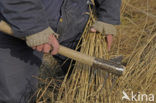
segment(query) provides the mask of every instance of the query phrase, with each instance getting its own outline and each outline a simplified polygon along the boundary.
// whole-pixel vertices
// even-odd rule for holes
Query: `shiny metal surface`
[[[95,67],[97,69],[101,69],[106,71],[107,72],[112,73],[116,75],[121,76],[125,68],[123,65],[117,63],[110,60],[106,60],[97,58],[95,58],[93,63],[93,67]]]

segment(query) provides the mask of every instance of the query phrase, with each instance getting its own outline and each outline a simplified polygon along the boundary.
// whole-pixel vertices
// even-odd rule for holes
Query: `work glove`
[[[49,53],[52,49],[52,55],[54,55],[58,53],[59,45],[59,44],[55,36],[55,35],[58,36],[58,34],[53,31],[49,26],[48,28],[47,28],[40,32],[30,35],[26,37],[26,42],[28,46],[40,52]]]
[[[114,34],[115,36],[116,34],[116,27],[115,29],[114,25],[110,24],[100,21],[94,21],[96,22],[92,25],[91,30],[91,32],[99,32],[103,35],[106,36],[107,40],[107,44],[108,50],[109,52],[112,44]]]
[[[107,34],[116,35],[116,27],[115,29],[114,25],[102,22],[103,21],[94,21],[96,22],[92,25],[92,29],[93,28],[97,31],[103,34],[104,35],[109,35]]]

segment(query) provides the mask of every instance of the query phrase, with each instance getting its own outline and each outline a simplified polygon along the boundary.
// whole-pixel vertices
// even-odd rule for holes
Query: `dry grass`
[[[122,92],[123,90],[129,94],[132,90],[136,93],[140,92],[140,93],[144,94],[144,93],[148,94],[152,93],[156,95],[156,36],[156,4],[155,0],[137,0],[133,1],[131,0],[122,1],[123,3],[121,10],[121,18],[122,24],[118,28],[118,34],[114,41],[114,45],[109,53],[106,49],[106,45],[105,38],[100,34],[89,33],[89,29],[94,19],[91,17],[89,22],[87,26],[81,39],[82,43],[77,46],[77,50],[81,46],[81,52],[89,55],[107,59],[119,55],[124,55],[124,60],[123,62],[127,64],[126,69],[123,75],[119,78],[100,70],[96,70],[86,65],[76,62],[75,66],[70,78],[67,78],[68,73],[64,79],[59,90],[55,89],[56,86],[57,88],[57,84],[52,86],[52,89],[47,90],[48,87],[53,84],[51,77],[49,81],[43,82],[46,86],[41,90],[40,95],[45,101],[47,103],[47,98],[50,98],[51,103],[128,103],[128,101],[121,101],[123,95]],[[58,93],[58,96],[53,94]],[[146,103],[148,102],[143,101]]]

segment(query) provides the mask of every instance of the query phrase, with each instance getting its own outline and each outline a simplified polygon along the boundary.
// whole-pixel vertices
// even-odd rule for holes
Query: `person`
[[[8,23],[11,27],[13,33],[12,37],[0,31],[0,103],[27,103],[34,92],[37,88],[37,80],[33,76],[38,76],[38,69],[41,63],[43,53],[51,53],[61,64],[66,58],[57,54],[59,49],[60,44],[70,48],[74,49],[82,34],[89,17],[85,12],[89,12],[89,0],[0,0],[0,20],[3,20]],[[114,25],[120,24],[120,10],[121,0],[95,0],[96,8],[97,20],[93,25],[91,29],[92,32],[100,32],[107,35],[108,49],[110,50],[113,38],[116,32]],[[18,38],[25,38],[25,41],[20,39]],[[57,39],[55,35],[60,35]],[[32,101],[29,103],[33,103]]]

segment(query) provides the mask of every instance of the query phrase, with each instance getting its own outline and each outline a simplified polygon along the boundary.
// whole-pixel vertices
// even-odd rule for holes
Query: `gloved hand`
[[[48,28],[42,31],[32,35],[27,36],[26,38],[26,42],[28,46],[40,52],[48,53],[52,50],[51,54],[54,55],[58,53],[59,48],[59,44],[55,36],[56,35],[57,35],[49,26]]]
[[[99,32],[106,36],[107,40],[107,44],[108,50],[109,52],[113,41],[113,35],[116,35],[116,28],[111,24],[105,23],[101,21],[94,21],[96,22],[92,25],[91,30],[91,32],[95,32],[93,33],[98,32]]]

